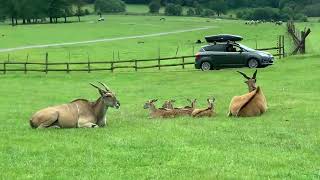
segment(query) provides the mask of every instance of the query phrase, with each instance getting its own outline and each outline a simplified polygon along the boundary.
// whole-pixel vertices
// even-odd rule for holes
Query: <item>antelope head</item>
[[[256,84],[257,79],[256,81],[257,70],[256,70],[251,78],[246,75],[245,73],[238,71],[237,72],[241,74],[241,76],[242,74],[245,79],[246,77],[246,81],[245,82],[248,86],[249,92],[251,92],[257,89]]]
[[[208,98],[207,100],[208,104],[208,107],[213,108],[214,106],[215,99],[213,96],[212,99]]]
[[[91,85],[97,89],[98,89],[99,93],[100,94],[103,101],[106,106],[111,107],[118,109],[120,108],[120,103],[117,99],[115,95],[115,93],[113,93],[104,83],[98,82],[105,88],[103,89],[91,83],[89,84]]]
[[[191,104],[191,106],[187,106],[184,108],[195,108],[197,99],[194,99],[193,101],[189,99],[186,100]]]
[[[175,100],[169,100],[165,101],[162,107],[163,108],[170,109],[174,109],[173,104],[174,102],[175,104]]]
[[[144,109],[148,109],[152,107],[155,107],[154,103],[157,102],[157,99],[152,99],[154,100],[150,100],[145,103],[144,108]]]

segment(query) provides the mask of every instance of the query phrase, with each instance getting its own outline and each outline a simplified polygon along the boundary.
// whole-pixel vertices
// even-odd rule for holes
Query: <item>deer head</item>
[[[174,109],[173,104],[174,102],[175,104],[175,100],[169,100],[165,101],[162,107],[163,108],[170,109]]]
[[[98,89],[100,95],[102,100],[106,106],[111,107],[118,109],[120,107],[120,103],[117,99],[115,95],[115,93],[111,92],[109,88],[103,83],[99,82],[104,88],[105,89],[103,89],[91,83],[89,84],[91,85],[97,89]]]
[[[156,100],[158,99],[152,99],[154,100],[150,100],[145,103],[144,108],[144,109],[148,109],[156,106],[153,104],[158,101]]]
[[[197,99],[194,99],[193,101],[189,99],[186,100],[191,104],[191,106],[187,106],[184,108],[195,108]]]
[[[241,74],[241,76],[242,74],[245,79],[246,77],[246,81],[245,82],[248,86],[249,92],[251,92],[255,90],[256,90],[257,86],[256,88],[256,83],[257,79],[256,81],[257,70],[256,70],[251,78],[246,75],[245,73],[238,71],[237,72]]]

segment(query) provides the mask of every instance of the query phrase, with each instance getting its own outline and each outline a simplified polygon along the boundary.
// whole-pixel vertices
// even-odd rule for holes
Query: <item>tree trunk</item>
[[[18,19],[16,18],[15,20],[15,24],[18,25]]]
[[[50,17],[50,23],[54,22],[52,21],[52,17]]]
[[[56,16],[55,23],[58,23],[58,18]]]
[[[23,17],[23,25],[24,23],[25,25],[26,21]]]
[[[27,19],[28,24],[31,24],[31,19]]]
[[[12,26],[16,25],[14,23],[14,17],[11,17],[12,25]]]
[[[78,14],[78,22],[80,22],[80,16]]]
[[[67,17],[65,15],[64,19],[64,23],[67,23]]]

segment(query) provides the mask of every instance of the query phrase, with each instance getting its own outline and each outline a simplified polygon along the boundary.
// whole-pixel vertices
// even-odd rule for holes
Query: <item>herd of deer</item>
[[[107,123],[106,114],[109,107],[118,108],[120,107],[120,103],[117,99],[115,94],[103,83],[99,82],[103,87],[103,89],[93,84],[90,84],[97,89],[100,95],[100,96],[96,101],[92,102],[85,99],[78,99],[66,104],[45,108],[35,113],[30,120],[30,124],[32,128],[91,128],[104,127]],[[230,104],[228,116],[243,117],[261,116],[267,109],[267,104],[266,99],[260,87],[256,85],[256,79],[257,71],[250,77],[243,73],[238,71],[241,74],[246,78],[245,82],[248,86],[249,92],[245,95],[233,97]],[[189,98],[190,106],[175,108],[173,106],[174,100],[166,101],[161,108],[156,108],[155,103],[157,100],[155,99],[147,101],[144,106],[145,109],[150,109],[150,118],[172,118],[180,116],[203,117],[210,117],[215,115],[215,109],[214,104],[215,98],[213,97],[207,99],[208,107],[200,109],[196,108],[196,98],[192,102]]]

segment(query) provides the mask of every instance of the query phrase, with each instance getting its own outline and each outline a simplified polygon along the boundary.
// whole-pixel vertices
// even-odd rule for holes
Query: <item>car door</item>
[[[226,48],[226,44],[216,44],[214,47],[211,57],[212,61],[212,65],[215,67],[221,67],[225,66],[226,58],[227,55],[225,50]]]
[[[227,51],[225,66],[232,67],[236,67],[243,66],[245,63],[245,54],[246,52],[242,50],[242,48],[236,45],[232,45],[232,46],[228,52]]]

